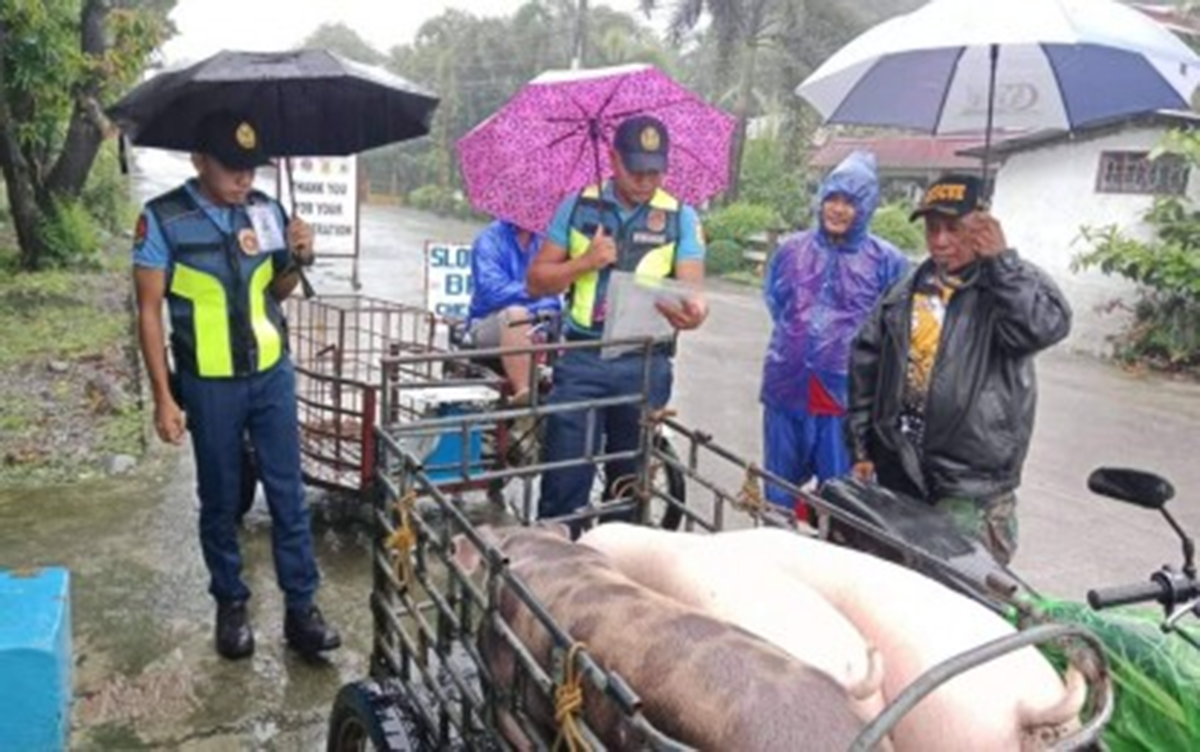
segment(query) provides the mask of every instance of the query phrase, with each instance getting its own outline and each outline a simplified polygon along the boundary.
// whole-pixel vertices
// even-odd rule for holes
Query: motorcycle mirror
[[[1087,482],[1089,490],[1094,493],[1149,509],[1161,510],[1169,500],[1174,497],[1175,490],[1169,481],[1153,473],[1132,469],[1102,467],[1095,470],[1090,474]]]

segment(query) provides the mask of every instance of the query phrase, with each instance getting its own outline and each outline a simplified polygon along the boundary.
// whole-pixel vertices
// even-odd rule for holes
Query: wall
[[[1077,274],[1070,271],[1071,259],[1088,247],[1080,236],[1080,227],[1116,224],[1133,237],[1148,239],[1152,231],[1140,218],[1152,205],[1153,197],[1146,195],[1096,193],[1100,154],[1105,151],[1151,150],[1160,142],[1165,129],[1143,127],[1110,134],[1091,140],[1075,140],[1010,155],[997,176],[993,207],[1004,228],[1009,244],[1050,273],[1069,299],[1075,312],[1073,331],[1065,347],[1092,354],[1111,355],[1111,344],[1106,339],[1121,330],[1129,317],[1111,306],[1118,299],[1132,302],[1135,288],[1118,277],[1109,277],[1093,270]],[[1194,169],[1189,182],[1189,196],[1197,197],[1198,179]]]

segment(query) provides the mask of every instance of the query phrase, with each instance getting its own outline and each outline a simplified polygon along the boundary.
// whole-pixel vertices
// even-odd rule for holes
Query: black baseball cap
[[[197,126],[196,139],[196,151],[215,159],[227,168],[233,170],[249,170],[269,163],[270,159],[263,146],[261,137],[255,125],[249,118],[229,110],[220,110],[205,116]]]
[[[613,145],[626,169],[633,172],[666,172],[669,146],[669,137],[665,125],[659,120],[650,116],[633,116],[623,121],[618,127],[614,136]]]
[[[962,217],[974,211],[985,208],[982,181],[977,176],[962,174],[947,174],[940,177],[926,190],[920,205],[910,216],[911,221],[933,212],[952,217]]]

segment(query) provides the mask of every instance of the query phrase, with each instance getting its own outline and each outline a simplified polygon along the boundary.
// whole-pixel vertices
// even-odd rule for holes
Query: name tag
[[[667,243],[667,238],[665,234],[660,233],[638,232],[634,232],[632,236],[632,242],[636,244],[642,244],[660,246]]]
[[[267,251],[276,251],[287,247],[277,213],[270,204],[256,204],[247,207],[247,212],[259,244],[260,248]]]

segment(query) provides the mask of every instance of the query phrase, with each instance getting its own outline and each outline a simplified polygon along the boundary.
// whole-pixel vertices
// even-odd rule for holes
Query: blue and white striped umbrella
[[[800,85],[796,92],[814,105],[828,123],[905,127],[932,133],[987,132],[989,139],[993,128],[1009,130],[1070,129],[1131,114],[1167,109],[1191,110],[1190,99],[1200,79],[1200,57],[1163,26],[1136,10],[1109,0],[934,0],[918,10],[877,25],[838,51]]]

